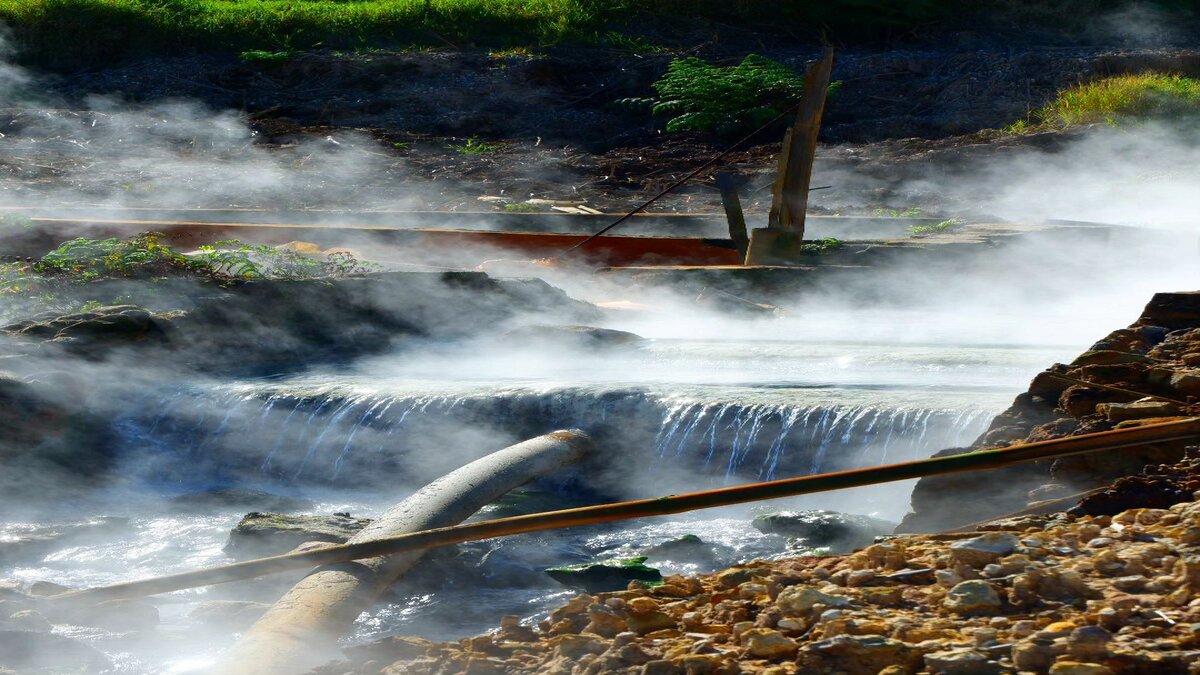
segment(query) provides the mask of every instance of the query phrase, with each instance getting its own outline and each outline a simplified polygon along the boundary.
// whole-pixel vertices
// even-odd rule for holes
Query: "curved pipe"
[[[336,641],[386,589],[419,561],[425,550],[414,551],[318,567],[301,580],[266,612],[223,657],[212,672],[224,675],[294,675],[339,657]],[[559,470],[583,459],[594,448],[591,439],[580,431],[557,431],[505,448],[468,464],[432,482],[392,508],[347,542],[358,543],[457,524],[504,494],[538,476]]]

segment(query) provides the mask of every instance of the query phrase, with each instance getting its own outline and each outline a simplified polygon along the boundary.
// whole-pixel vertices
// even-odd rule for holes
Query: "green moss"
[[[545,569],[545,572],[556,581],[569,587],[576,588],[592,593],[620,590],[626,588],[630,582],[634,581],[648,585],[658,585],[662,583],[662,576],[659,570],[645,565],[647,558],[643,555],[630,558],[607,560]]]

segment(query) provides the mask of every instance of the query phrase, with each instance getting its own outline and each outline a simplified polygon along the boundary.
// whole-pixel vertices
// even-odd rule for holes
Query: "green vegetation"
[[[924,216],[923,210],[916,207],[912,207],[904,210],[885,208],[878,208],[873,211],[876,216],[896,218],[919,218]]]
[[[1200,118],[1200,80],[1172,74],[1144,73],[1109,77],[1082,84],[1060,92],[1054,101],[1031,114],[1030,119],[1018,121],[1002,131],[1014,135],[1038,131],[1066,129],[1083,125],[1100,123],[1115,125],[1148,118],[1167,119]]]
[[[830,0],[826,2],[770,2],[751,0],[0,0],[0,20],[12,29],[26,61],[59,67],[94,66],[131,57],[191,50],[237,54],[259,52],[270,54],[319,48],[338,50],[421,47],[483,47],[500,49],[568,44],[596,45],[625,51],[694,46],[697,32],[732,27],[785,36],[791,40],[827,36],[836,40],[884,40],[946,24],[971,26],[992,15],[1066,28],[1079,24],[1095,12],[1117,6],[1122,0],[1068,0],[1056,3],[1022,3],[1011,0],[982,0],[970,4],[943,0]],[[1184,0],[1160,0],[1157,4],[1189,16],[1195,15],[1195,5]]]
[[[37,308],[73,310],[96,302],[94,298],[84,302],[71,299],[89,283],[115,279],[132,279],[148,281],[167,278],[192,278],[219,284],[241,281],[271,279],[300,279],[344,276],[371,271],[372,267],[345,253],[332,253],[321,259],[270,246],[248,244],[235,240],[220,241],[211,246],[201,246],[194,255],[185,255],[162,243],[163,234],[150,232],[126,239],[96,239],[78,238],[65,242],[36,261],[0,263],[0,305],[14,312]]]
[[[239,55],[242,60],[263,63],[275,63],[290,60],[296,56],[295,50],[286,49],[284,50],[271,51],[263,50],[247,50],[240,53]]]
[[[536,205],[525,202],[515,202],[513,203],[507,203],[502,206],[506,212],[524,213],[541,211]]]
[[[494,154],[500,151],[504,145],[497,143],[489,143],[482,141],[476,136],[472,136],[463,143],[459,144],[447,144],[447,148],[464,155],[485,155]]]
[[[756,54],[749,54],[738,65],[723,67],[709,64],[695,57],[672,60],[665,75],[652,85],[658,94],[658,99],[625,99],[621,102],[628,105],[649,105],[653,114],[673,116],[666,123],[666,131],[711,131],[728,134],[750,131],[770,121],[798,102],[803,88],[803,77],[783,64]]]
[[[942,221],[938,223],[929,225],[910,226],[907,229],[908,234],[913,237],[917,237],[924,236],[952,231],[960,227],[964,222],[960,219],[955,218]]]
[[[803,243],[800,248],[803,255],[821,255],[834,252],[844,247],[844,241],[834,238],[828,237],[816,240]]]

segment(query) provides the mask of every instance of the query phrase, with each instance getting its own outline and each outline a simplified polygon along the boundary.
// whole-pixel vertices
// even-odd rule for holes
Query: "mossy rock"
[[[876,536],[891,533],[896,524],[880,519],[866,516],[814,509],[794,512],[780,512],[758,516],[752,522],[753,527],[766,534],[777,534],[796,539],[792,543],[795,547],[828,549],[832,553],[845,553],[871,544]]]
[[[625,589],[632,580],[650,584],[660,584],[664,578],[657,569],[644,565],[647,559],[644,555],[632,558],[608,560],[546,569],[546,573],[558,583],[590,593],[596,593],[621,590]]]

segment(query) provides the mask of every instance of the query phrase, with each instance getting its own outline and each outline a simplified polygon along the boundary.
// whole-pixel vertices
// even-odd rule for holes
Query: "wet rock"
[[[1080,418],[1092,415],[1100,404],[1119,403],[1127,401],[1129,397],[1126,395],[1094,387],[1088,387],[1080,385],[1073,385],[1063,392],[1058,402],[1059,407],[1075,418]]]
[[[1023,671],[1045,672],[1055,661],[1058,655],[1062,653],[1062,648],[1054,645],[1048,640],[1029,639],[1017,643],[1012,650],[1012,660],[1017,669]]]
[[[632,558],[612,560],[546,569],[546,574],[556,581],[566,586],[583,590],[590,593],[620,590],[626,588],[631,581],[654,583],[662,581],[662,575],[658,570],[645,565],[646,557],[640,556]]]
[[[801,648],[797,660],[803,672],[825,672],[844,671],[850,673],[878,673],[891,665],[905,669],[901,672],[914,672],[922,654],[912,646],[897,640],[878,635],[841,635],[811,643]]]
[[[1152,360],[1142,354],[1132,352],[1113,350],[1096,350],[1086,352],[1075,359],[1071,364],[1073,366],[1106,365],[1137,363],[1148,363]]]
[[[225,553],[237,559],[247,559],[285,553],[306,542],[318,542],[343,543],[370,523],[370,519],[356,518],[344,513],[328,515],[300,516],[272,513],[253,512],[246,515],[231,532],[224,549]]]
[[[514,329],[507,332],[502,336],[503,341],[510,344],[531,348],[554,347],[573,349],[611,349],[635,347],[646,341],[641,337],[631,332],[578,325],[534,325]]]
[[[77,640],[54,634],[19,630],[0,630],[0,667],[9,668],[19,672],[60,672],[67,671],[100,672],[111,665],[108,659],[97,650]]]
[[[1001,601],[994,587],[987,582],[979,580],[969,580],[958,583],[947,593],[943,606],[952,613],[967,616],[989,615],[999,612],[1002,607]]]
[[[29,588],[29,595],[37,597],[48,597],[68,592],[75,589],[70,587],[52,582],[41,580],[32,583]]]
[[[980,536],[956,542],[950,546],[950,557],[952,562],[966,565],[975,568],[980,568],[1014,552],[1020,544],[1020,540],[1013,534],[991,532]]]
[[[955,649],[932,653],[924,655],[924,662],[931,675],[987,675],[1001,672],[1001,667],[999,663],[990,659],[986,655],[971,649]]]
[[[490,519],[511,517],[558,510],[578,506],[578,502],[571,502],[561,494],[552,492],[519,488],[510,491],[494,502],[481,509],[481,513],[486,515]]]
[[[226,508],[247,509],[264,512],[285,513],[312,509],[314,505],[310,500],[274,494],[258,490],[239,487],[223,487],[188,493],[173,497],[167,501],[171,507],[178,510],[205,510],[215,508]]]
[[[742,643],[746,648],[747,654],[755,658],[776,659],[788,657],[796,653],[799,647],[797,643],[775,630],[766,628],[754,628],[743,632],[740,638]]]
[[[1112,422],[1119,422],[1136,419],[1172,416],[1180,414],[1180,408],[1176,404],[1149,399],[1128,403],[1108,403],[1096,405],[1096,412]]]
[[[670,615],[656,609],[652,609],[644,611],[630,611],[626,619],[626,623],[629,630],[640,635],[677,627],[677,621]]]
[[[775,603],[785,614],[796,615],[806,614],[819,604],[829,608],[849,607],[852,602],[844,596],[828,594],[812,588],[803,586],[793,586],[784,589],[777,595]]]
[[[1200,369],[1193,369],[1174,373],[1171,377],[1169,383],[1171,388],[1184,396],[1193,396],[1200,397]]]
[[[260,602],[229,600],[217,600],[202,603],[190,612],[188,618],[199,623],[220,627],[233,631],[241,630],[250,626],[270,608],[269,604]]]
[[[752,525],[765,534],[777,534],[797,539],[800,545],[807,548],[826,548],[835,553],[848,552],[871,544],[876,536],[889,533],[896,527],[894,523],[871,517],[823,510],[808,510],[795,512],[781,512],[763,515],[753,518]]]
[[[731,558],[734,552],[728,547],[710,544],[693,534],[687,534],[644,549],[639,553],[651,561],[658,560],[667,560],[684,563],[697,563],[703,565],[709,565],[716,564],[719,560]]]
[[[425,638],[402,636],[394,636],[362,645],[352,645],[345,649],[346,654],[356,660],[369,662],[386,663],[413,660],[424,656],[433,643]]]
[[[0,332],[19,337],[30,337],[53,341],[74,351],[90,355],[98,346],[107,347],[145,341],[163,341],[167,339],[171,316],[153,314],[142,307],[131,305],[113,305],[42,320],[31,320],[0,327]]]

